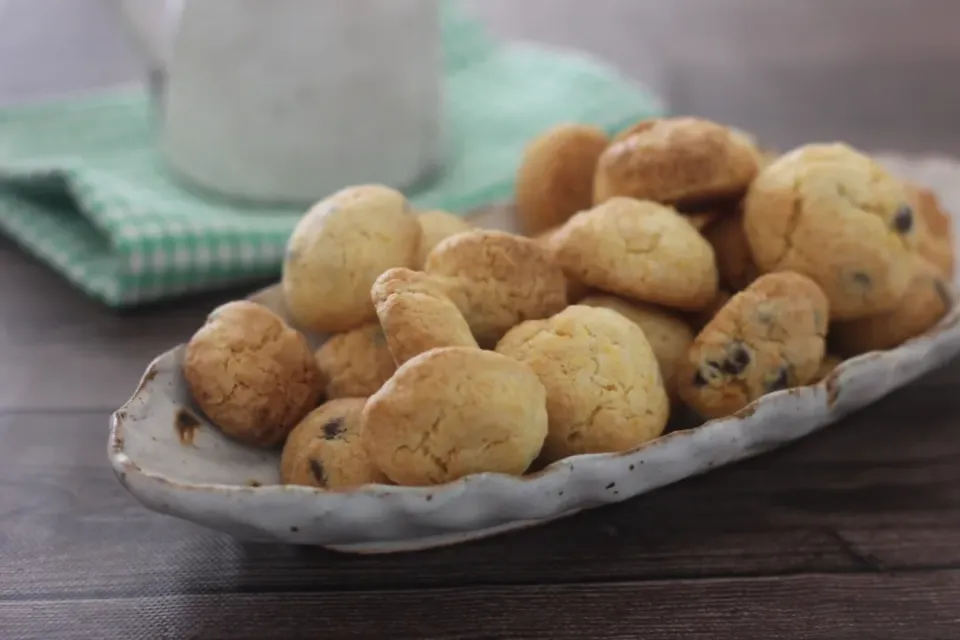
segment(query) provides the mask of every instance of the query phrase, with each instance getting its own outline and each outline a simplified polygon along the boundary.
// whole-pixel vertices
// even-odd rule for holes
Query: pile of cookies
[[[241,300],[217,308],[187,345],[182,370],[197,404],[225,434],[259,447],[281,447],[281,482],[342,490],[371,482],[416,486],[439,484],[483,471],[518,475],[575,454],[625,451],[663,434],[671,414],[686,406],[705,419],[732,415],[764,394],[821,381],[845,357],[896,346],[936,325],[952,306],[953,244],[951,220],[930,191],[892,176],[870,157],[842,143],[810,144],[780,155],[762,150],[744,133],[697,117],[644,120],[611,138],[589,125],[563,125],[545,132],[527,147],[516,179],[516,222],[523,235],[477,228],[448,212],[414,212],[400,192],[376,184],[349,187],[317,203],[299,222],[289,241],[281,285],[290,322],[263,306]],[[300,330],[329,337],[314,354]]]

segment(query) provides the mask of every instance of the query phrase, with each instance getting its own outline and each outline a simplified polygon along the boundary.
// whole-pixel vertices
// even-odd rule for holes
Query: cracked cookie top
[[[215,309],[187,344],[182,365],[184,375],[194,399],[205,414],[227,435],[254,445],[268,447],[280,443],[300,419],[318,404],[322,391],[322,378],[306,339],[266,307],[249,301],[234,301]]]
[[[685,357],[688,349],[694,338],[693,332],[685,320],[666,309],[635,301],[630,301],[610,295],[596,294],[584,298],[578,303],[585,306],[605,308],[617,312],[641,328],[656,357],[666,388],[672,398],[676,398],[676,369],[681,359]]]
[[[618,195],[683,206],[698,206],[720,200],[736,200],[742,195],[758,171],[761,155],[751,140],[740,132],[705,119],[688,117],[643,120],[617,135],[598,160],[594,184],[594,204],[600,204]]]
[[[442,484],[473,473],[498,472],[516,475],[522,474],[539,454],[547,432],[546,392],[542,383],[529,367],[501,354],[467,347],[443,347],[422,353],[400,366],[395,374],[379,391],[369,398],[363,412],[362,435],[368,451],[381,470],[395,483],[410,486]]]
[[[411,358],[432,348],[454,346],[479,348],[465,319],[456,306],[431,277],[424,273],[403,268],[396,268],[384,272],[373,285],[371,294],[390,351],[397,364],[402,364]]]
[[[678,385],[681,398],[705,418],[723,417],[734,413],[764,394],[807,384],[814,380],[824,357],[829,308],[826,296],[811,279],[791,271],[762,275],[743,291],[735,295],[700,332],[678,369]]]
[[[310,412],[290,433],[282,451],[280,469],[280,475],[282,483],[312,486],[332,490],[354,488],[370,483],[388,483],[389,481],[370,458],[360,436],[361,416],[366,398],[340,398],[328,402]]]
[[[670,207],[653,202],[617,196],[588,211],[579,213],[569,220],[550,240],[556,260],[570,276],[604,291],[677,309],[694,311],[705,308],[716,298],[718,277],[713,248],[690,222]]]
[[[282,287],[289,312],[295,323],[306,330],[321,332],[340,332],[352,329],[377,317],[368,292],[375,279],[384,271],[393,267],[414,267],[422,229],[403,195],[394,189],[378,185],[360,185],[341,190],[314,205],[297,224],[289,238],[282,274]]]
[[[832,319],[848,320],[892,310],[905,292],[911,278],[910,255],[916,251],[918,242],[916,214],[901,183],[872,159],[843,143],[805,145],[781,156],[763,170],[752,184],[744,202],[744,230],[756,263],[762,272],[794,271],[812,278],[828,296]]]
[[[669,417],[669,403],[655,355],[642,329],[619,313],[605,308],[574,305],[548,319],[524,322],[507,333],[497,346],[497,351],[529,366],[538,376],[546,389],[549,430],[540,459],[548,463],[575,454],[625,451],[661,435]]]
[[[506,331],[523,320],[547,317],[567,307],[566,280],[562,270],[553,260],[548,250],[532,239],[500,231],[480,229],[452,236],[442,241],[428,256],[425,271],[439,283],[464,316],[478,343],[484,347],[493,346]]]

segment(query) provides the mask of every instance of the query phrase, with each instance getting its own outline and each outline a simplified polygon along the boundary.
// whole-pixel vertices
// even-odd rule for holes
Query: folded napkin
[[[187,192],[167,174],[153,144],[155,138],[151,106],[145,91],[124,90],[68,101],[0,109],[0,230],[88,294],[113,307],[127,307],[176,295],[251,281],[279,274],[286,240],[303,210],[240,209]],[[553,124],[569,121],[597,124],[612,133],[641,118],[661,114],[662,106],[655,96],[604,65],[583,56],[528,45],[496,43],[450,1],[443,5],[442,27],[448,147],[442,177],[407,194],[414,206],[464,213],[473,208],[509,198],[522,149],[529,139]]]

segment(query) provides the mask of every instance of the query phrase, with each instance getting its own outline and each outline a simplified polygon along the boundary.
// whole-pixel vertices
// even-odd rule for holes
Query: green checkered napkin
[[[279,273],[286,241],[302,210],[238,209],[185,192],[166,173],[153,145],[152,108],[144,91],[110,92],[93,98],[0,110],[0,230],[65,276],[86,293],[113,307],[126,307],[171,296],[251,281]],[[524,144],[550,125],[566,121],[593,123],[614,132],[640,118],[659,114],[663,110],[657,98],[599,63],[583,57],[530,46],[496,44],[473,22],[448,3],[444,5],[443,32],[448,149],[442,178],[408,195],[415,207],[438,208],[459,213],[510,197],[513,177]]]

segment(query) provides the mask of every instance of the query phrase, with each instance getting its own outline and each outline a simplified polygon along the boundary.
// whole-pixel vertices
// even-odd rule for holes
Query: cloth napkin
[[[145,91],[126,89],[78,99],[0,109],[0,230],[68,279],[82,291],[112,307],[128,307],[173,296],[262,279],[280,272],[286,241],[303,210],[239,209],[185,191],[168,175],[156,151],[152,105]],[[529,139],[555,123],[573,121],[596,124],[613,133],[641,118],[662,114],[663,108],[657,97],[601,63],[581,55],[524,44],[498,44],[451,1],[442,5],[447,150],[441,178],[407,195],[415,207],[444,209],[458,214],[510,197],[521,151]]]

